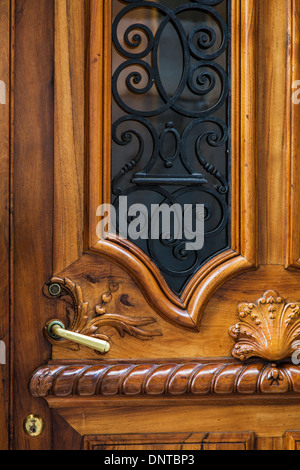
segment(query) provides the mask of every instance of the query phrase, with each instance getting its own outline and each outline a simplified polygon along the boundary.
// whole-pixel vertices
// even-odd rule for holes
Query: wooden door
[[[149,450],[298,449],[300,373],[296,343],[300,339],[299,242],[298,206],[299,198],[298,156],[299,93],[299,0],[198,0],[194,2],[97,0],[0,0],[1,62],[0,146],[1,176],[1,305],[0,338],[7,351],[1,365],[0,406],[2,448],[21,449]],[[136,203],[147,203],[154,186],[164,199],[201,190],[203,197],[193,195],[191,202],[203,202],[208,222],[221,209],[221,220],[205,236],[206,255],[198,254],[192,268],[186,266],[188,255],[180,246],[163,244],[169,254],[157,254],[157,245],[148,250],[131,240],[111,234],[99,241],[97,207],[134,192]],[[51,335],[50,321],[59,320],[67,330],[108,345],[105,353]],[[219,91],[212,102],[205,96],[217,86]],[[218,202],[210,208],[207,199],[211,196]],[[127,14],[121,36],[117,29]],[[210,151],[203,152],[203,138]],[[167,79],[157,70],[162,66]],[[148,139],[140,134],[144,126]],[[135,96],[126,101],[128,91]],[[164,165],[153,171],[158,161]]]

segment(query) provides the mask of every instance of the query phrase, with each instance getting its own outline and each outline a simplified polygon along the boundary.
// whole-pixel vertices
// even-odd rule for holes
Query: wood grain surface
[[[182,451],[193,450],[197,451],[204,450],[243,450],[245,451],[254,449],[255,437],[253,433],[201,433],[177,434],[156,434],[134,435],[115,435],[93,436],[86,436],[84,440],[84,449],[96,451],[99,450],[146,450],[177,450]],[[185,463],[189,463],[189,458],[186,458]]]
[[[219,405],[215,403],[209,403],[193,405],[188,403],[180,407],[177,402],[175,406],[152,405],[140,407],[138,402],[129,406],[107,405],[98,408],[94,406],[82,408],[68,407],[61,406],[55,410],[81,435],[118,434],[122,433],[129,434],[165,433],[216,432],[223,433],[238,432],[245,432],[249,429],[256,434],[257,439],[276,438],[282,439],[288,430],[299,429],[299,416],[298,409],[300,404],[280,403],[274,404],[267,399],[262,404],[255,404],[250,401],[234,405],[227,404]]]
[[[54,175],[55,180],[54,189],[54,230],[53,271],[58,272],[71,264],[79,258],[83,252],[84,210],[84,192],[85,156],[84,152],[85,138],[85,44],[85,3],[81,0],[55,0],[55,7],[55,109],[54,120],[55,118]]]
[[[289,98],[288,79],[288,38],[287,33],[288,27],[287,2],[276,1],[259,2],[259,43],[266,46],[257,48],[259,53],[257,71],[259,77],[263,77],[258,84],[257,123],[258,185],[259,211],[258,227],[259,231],[259,264],[285,264],[286,226],[287,197],[283,197],[287,190],[287,183],[286,152],[287,146],[286,119],[287,102]],[[265,21],[267,17],[267,28]]]
[[[13,446],[17,449],[50,449],[51,424],[49,411],[43,403],[31,399],[28,389],[28,379],[33,369],[49,359],[50,349],[41,334],[45,316],[51,312],[51,304],[44,299],[41,290],[45,277],[50,277],[52,270],[52,239],[53,193],[53,147],[54,143],[53,122],[54,95],[53,90],[54,66],[54,44],[53,31],[54,5],[52,0],[16,0],[15,61],[15,113],[14,132],[15,136],[14,159],[14,281],[13,353],[14,355],[13,394],[14,432]],[[35,439],[26,436],[23,430],[23,421],[31,413],[41,415],[46,423],[43,435]]]
[[[4,97],[1,101],[0,108],[0,172],[1,176],[0,195],[0,267],[1,271],[0,294],[0,340],[4,341],[7,355],[6,360],[6,364],[0,364],[0,449],[5,451],[8,447],[9,423],[9,361],[10,329],[9,322],[10,304],[9,299],[10,261],[10,215],[9,211],[10,203],[10,122],[11,100],[10,88],[11,84],[10,72],[11,54],[11,43],[10,39],[11,29],[11,21],[10,0],[0,0],[0,9],[1,13],[0,18],[0,79],[5,89]]]

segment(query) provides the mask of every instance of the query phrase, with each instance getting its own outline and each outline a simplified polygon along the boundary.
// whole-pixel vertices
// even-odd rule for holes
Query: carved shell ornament
[[[240,321],[235,325],[229,329],[229,333],[236,343],[232,351],[232,355],[243,362],[251,357],[259,357],[263,359],[276,362],[290,357],[299,345],[294,343],[300,340],[300,302],[296,302],[288,303],[274,291],[268,291],[254,303],[242,303],[238,305],[238,313]]]

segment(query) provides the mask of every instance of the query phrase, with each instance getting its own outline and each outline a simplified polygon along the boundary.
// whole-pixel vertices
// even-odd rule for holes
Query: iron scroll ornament
[[[181,294],[185,286],[198,269],[211,258],[229,248],[230,227],[230,127],[230,6],[230,1],[203,1],[183,2],[166,0],[159,2],[114,0],[115,14],[112,27],[113,50],[112,105],[112,182],[111,189],[113,205],[118,208],[120,196],[127,196],[129,205],[138,202],[165,204],[203,204],[205,208],[205,244],[203,250],[187,252],[184,248],[186,239],[154,240],[130,240],[141,248],[157,265],[174,292]],[[163,62],[162,44],[166,42],[166,30],[172,31],[171,38],[176,36],[180,51],[176,67],[182,66],[182,70],[172,90],[167,84]],[[152,24],[149,19],[151,15],[156,17]],[[149,20],[140,20],[142,15]],[[171,10],[170,3],[176,6]]]

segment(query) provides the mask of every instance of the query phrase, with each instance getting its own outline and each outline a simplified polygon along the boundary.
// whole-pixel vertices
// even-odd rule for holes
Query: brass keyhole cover
[[[30,414],[24,421],[24,430],[26,434],[32,437],[36,437],[42,434],[42,433],[44,429],[44,419],[39,416],[34,414]]]

